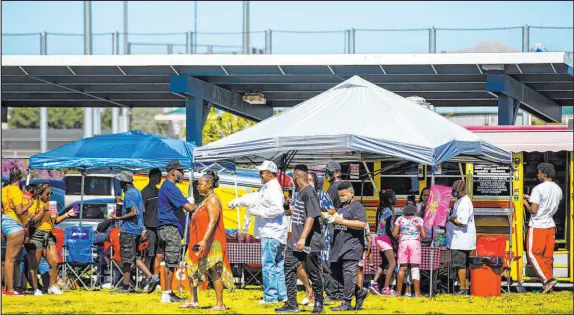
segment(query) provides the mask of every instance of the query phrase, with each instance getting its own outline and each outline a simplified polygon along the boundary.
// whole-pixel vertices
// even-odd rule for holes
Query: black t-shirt
[[[328,188],[327,193],[331,199],[335,208],[337,209],[339,205],[338,206],[339,200],[338,191],[338,187],[341,182],[342,181],[339,181],[335,182]]]
[[[356,230],[342,225],[334,224],[334,233],[333,237],[334,241],[329,256],[331,262],[335,262],[341,259],[350,260],[361,260],[365,246],[365,241],[364,230]],[[366,210],[361,203],[355,200],[347,206],[337,209],[337,213],[347,220],[357,220],[367,223]]]
[[[321,210],[316,191],[311,185],[309,185],[299,192],[295,203],[293,213],[291,217],[291,236],[286,244],[288,248],[293,249],[300,237],[304,229],[305,222],[307,218],[311,217],[315,218],[312,228],[306,239],[305,246],[311,247],[311,252],[316,252],[321,251],[324,247],[324,242],[321,231],[322,221]]]
[[[142,191],[142,197],[144,204],[144,226],[147,228],[156,228],[157,226],[158,201],[158,196],[159,190],[149,187],[151,186],[146,186]]]

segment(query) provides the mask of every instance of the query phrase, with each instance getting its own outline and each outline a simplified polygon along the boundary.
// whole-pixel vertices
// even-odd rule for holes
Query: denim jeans
[[[264,300],[269,302],[286,300],[287,296],[285,281],[284,266],[284,251],[285,245],[280,243],[278,240],[269,238],[261,238],[262,254],[262,272],[263,278]]]

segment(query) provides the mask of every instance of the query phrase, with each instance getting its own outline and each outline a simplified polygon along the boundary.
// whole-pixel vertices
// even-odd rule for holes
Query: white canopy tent
[[[209,161],[232,161],[238,163],[258,163],[266,159],[285,164],[280,160],[285,156],[291,156],[291,163],[304,163],[310,165],[324,164],[331,160],[342,161],[365,161],[389,158],[397,158],[429,165],[437,165],[446,161],[461,161],[470,162],[477,160],[501,164],[511,164],[511,153],[497,147],[483,140],[470,131],[449,121],[444,117],[400,96],[375,85],[357,76],[355,76],[320,94],[280,114],[265,120],[250,128],[196,149],[194,153],[196,162]]]

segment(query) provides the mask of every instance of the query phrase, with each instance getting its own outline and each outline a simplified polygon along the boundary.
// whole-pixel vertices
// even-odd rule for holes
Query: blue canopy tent
[[[81,201],[80,209],[83,209],[84,182],[86,173],[112,173],[127,170],[134,172],[143,172],[155,168],[163,169],[171,160],[179,160],[185,168],[190,169],[195,167],[206,168],[214,168],[218,170],[235,170],[235,163],[207,163],[196,165],[193,162],[194,145],[188,142],[143,132],[137,129],[122,133],[103,135],[82,139],[44,153],[35,155],[30,158],[30,169],[59,170],[66,169],[80,170],[82,174]],[[82,211],[80,211],[79,223],[82,223]]]

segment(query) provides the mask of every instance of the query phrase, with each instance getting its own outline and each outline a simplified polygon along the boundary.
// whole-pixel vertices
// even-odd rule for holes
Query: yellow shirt
[[[50,216],[49,211],[45,211],[43,210],[45,207],[46,203],[45,203],[40,200],[36,200],[38,201],[34,201],[33,205],[29,208],[29,214],[28,218],[30,218],[38,211],[44,211],[44,213],[41,218],[39,222],[40,223],[37,223],[35,227],[39,230],[46,231],[48,232],[52,230],[53,226],[53,222]]]
[[[3,211],[4,214],[25,226],[25,223],[16,213],[14,209],[16,206],[21,205],[25,208],[29,202],[27,198],[25,198],[23,193],[18,186],[8,185],[3,187],[1,192],[2,196],[2,201],[4,206]],[[21,216],[26,218],[26,215]]]

